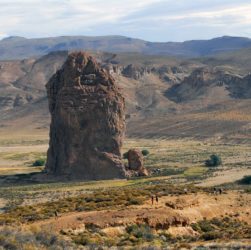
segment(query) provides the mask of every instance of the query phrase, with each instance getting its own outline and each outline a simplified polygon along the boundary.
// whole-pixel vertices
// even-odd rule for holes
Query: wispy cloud
[[[0,38],[6,34],[30,37],[55,36],[62,35],[97,35],[116,34],[137,37],[154,41],[183,40],[198,38],[208,38],[220,35],[228,35],[251,36],[251,3],[247,0],[206,0],[196,0],[192,1],[182,0],[122,0],[124,1],[116,0],[0,0]]]

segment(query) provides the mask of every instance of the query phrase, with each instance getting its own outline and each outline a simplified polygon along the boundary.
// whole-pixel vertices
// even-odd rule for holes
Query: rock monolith
[[[119,89],[115,84],[113,77],[98,64],[93,57],[83,52],[75,52],[70,54],[62,67],[49,81],[46,85],[49,103],[49,109],[51,114],[50,137],[49,149],[47,154],[46,173],[58,176],[65,176],[71,178],[95,180],[100,179],[125,178],[126,174],[124,166],[122,162],[120,151],[125,128],[125,122],[124,115],[125,103]]]

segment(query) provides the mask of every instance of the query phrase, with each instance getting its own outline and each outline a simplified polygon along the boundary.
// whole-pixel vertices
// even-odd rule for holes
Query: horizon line
[[[30,40],[43,39],[47,39],[51,38],[51,39],[55,38],[72,37],[81,37],[92,38],[111,37],[116,37],[127,38],[137,40],[139,40],[152,43],[181,43],[193,41],[207,41],[222,38],[240,38],[251,39],[250,37],[245,36],[241,36],[225,35],[213,37],[206,39],[202,39],[198,38],[180,41],[170,41],[172,40],[166,41],[151,41],[135,37],[133,37],[122,35],[111,35],[107,34],[109,35],[98,35],[94,36],[86,35],[64,35],[54,36],[36,37],[27,37],[16,35],[11,35],[4,37],[0,39],[0,42],[6,40],[14,38],[20,38]]]

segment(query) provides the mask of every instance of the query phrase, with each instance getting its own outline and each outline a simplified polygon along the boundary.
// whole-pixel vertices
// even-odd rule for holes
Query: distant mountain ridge
[[[99,36],[95,37],[81,36],[67,36],[43,38],[36,38],[28,39],[23,37],[13,36],[11,37],[5,38],[0,41],[0,60],[26,59],[26,58],[42,56],[54,51],[71,50],[82,50],[103,51],[117,53],[122,53],[129,52],[140,53],[150,55],[164,55],[186,57],[193,57],[210,56],[224,52],[235,51],[243,48],[247,48],[251,47],[251,39],[243,37],[236,37],[226,36],[215,38],[208,40],[194,40],[182,42],[150,42],[139,39],[132,38],[121,36]]]

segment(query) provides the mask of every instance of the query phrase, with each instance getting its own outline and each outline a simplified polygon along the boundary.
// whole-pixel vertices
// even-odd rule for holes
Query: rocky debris
[[[148,176],[148,171],[145,169],[144,164],[144,159],[143,155],[141,151],[137,149],[130,149],[128,152],[128,158],[127,156],[128,162],[128,167],[129,173],[130,171],[132,175],[143,176]]]
[[[58,176],[66,176],[70,178],[87,179],[100,179],[123,178],[127,175],[122,161],[120,151],[125,128],[125,119],[124,114],[125,104],[124,99],[119,91],[112,76],[107,72],[88,54],[81,52],[75,52],[69,55],[63,66],[50,80],[46,85],[49,102],[49,109],[51,114],[50,141],[49,149],[47,155],[46,171],[50,174]]]

